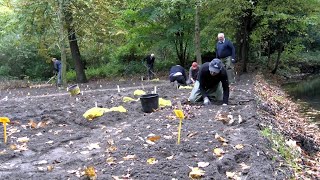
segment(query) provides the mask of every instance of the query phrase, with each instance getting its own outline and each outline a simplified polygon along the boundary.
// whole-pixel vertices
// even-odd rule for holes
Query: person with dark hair
[[[207,62],[201,65],[197,79],[188,100],[193,103],[193,102],[197,102],[203,100],[204,105],[208,105],[210,104],[212,100],[222,101],[224,106],[228,104],[229,94],[229,84],[227,75],[226,70],[223,64],[220,59],[214,58],[211,62]]]
[[[228,79],[230,83],[234,83],[235,82],[234,63],[236,62],[235,59],[235,48],[231,41],[225,38],[224,33],[219,33],[218,36],[218,41],[216,45],[216,58],[220,59],[225,65],[225,67],[227,71]]]
[[[57,75],[57,85],[60,86],[61,86],[62,82],[62,65],[61,61],[55,58],[52,58],[52,61],[54,66],[54,70]]]
[[[155,58],[154,54],[152,54],[148,55],[145,59],[145,60],[147,64],[147,71],[148,79],[150,80],[154,78],[154,74],[156,74],[152,71],[154,71],[154,64]]]
[[[186,85],[186,80],[187,76],[186,75],[185,70],[182,66],[178,65],[174,65],[176,66],[172,66],[170,70],[169,77],[170,82],[177,82],[178,84],[178,88],[181,85]]]
[[[194,84],[197,78],[198,73],[199,69],[199,67],[197,63],[198,62],[193,62],[191,67],[189,69],[189,79],[187,80],[187,84]]]

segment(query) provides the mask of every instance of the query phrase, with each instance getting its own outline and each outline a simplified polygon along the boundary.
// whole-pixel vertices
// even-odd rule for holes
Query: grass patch
[[[265,137],[270,141],[272,145],[272,149],[280,154],[285,160],[288,165],[294,169],[294,171],[298,172],[301,168],[299,166],[297,162],[300,156],[300,152],[298,150],[291,147],[286,144],[286,141],[283,135],[273,132],[272,129],[268,128],[266,128],[261,131],[261,134]]]

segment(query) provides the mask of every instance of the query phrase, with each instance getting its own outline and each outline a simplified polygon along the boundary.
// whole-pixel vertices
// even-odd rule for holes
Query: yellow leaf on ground
[[[200,169],[201,168],[195,167],[193,169],[192,167],[190,174],[189,172],[189,177],[193,179],[198,179],[202,177],[205,173],[205,171]]]
[[[224,151],[223,150],[219,148],[215,148],[213,151],[213,152],[217,157],[221,157],[224,153]]]
[[[236,173],[234,172],[228,172],[227,170],[226,175],[227,177],[231,179],[233,179],[233,177],[234,177]]]
[[[108,157],[106,161],[109,165],[117,164],[115,162],[115,158],[113,157]]]
[[[198,162],[198,167],[203,168],[209,166],[210,163],[208,162]]]
[[[238,144],[234,147],[238,150],[243,149],[244,146],[242,144]]]
[[[149,158],[147,161],[148,164],[155,164],[159,161],[155,159],[157,158]]]
[[[84,171],[86,176],[91,180],[95,180],[97,178],[95,170],[93,166],[91,166],[87,167]]]
[[[154,142],[160,140],[161,137],[159,136],[150,136],[152,137],[148,137],[147,140]]]
[[[136,155],[128,155],[122,158],[125,160],[132,160],[136,159]]]
[[[37,122],[36,124],[33,120],[29,120],[29,121],[28,125],[32,128],[37,128]]]
[[[18,138],[17,141],[17,142],[24,143],[28,142],[29,140],[29,138],[27,137],[20,137],[22,138]]]
[[[225,143],[223,142],[228,142],[228,140],[227,140],[216,133],[215,135],[215,139],[216,139],[220,142]]]

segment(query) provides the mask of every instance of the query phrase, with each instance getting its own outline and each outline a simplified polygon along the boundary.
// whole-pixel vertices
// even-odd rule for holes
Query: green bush
[[[10,72],[11,68],[9,66],[3,65],[5,66],[0,66],[0,76],[8,76]]]

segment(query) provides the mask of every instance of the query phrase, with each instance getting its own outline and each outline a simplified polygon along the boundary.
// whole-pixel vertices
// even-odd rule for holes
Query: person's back
[[[176,81],[180,84],[185,85],[186,83],[186,75],[185,70],[182,66],[178,65],[174,65],[176,66],[172,66],[170,69],[169,78],[171,83],[172,82]]]

